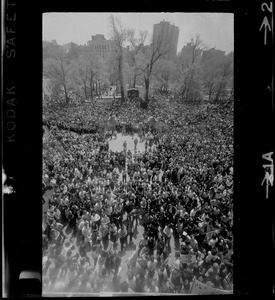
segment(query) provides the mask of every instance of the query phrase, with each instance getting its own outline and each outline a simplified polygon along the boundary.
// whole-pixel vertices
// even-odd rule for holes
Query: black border
[[[234,32],[235,102],[234,137],[235,141],[234,170],[234,257],[235,261],[234,294],[240,295],[251,294],[266,295],[271,293],[274,280],[274,239],[272,239],[272,226],[274,226],[274,192],[272,188],[269,189],[269,199],[265,199],[265,188],[260,186],[264,176],[262,155],[274,150],[272,137],[273,113],[271,93],[267,86],[272,87],[272,78],[274,67],[272,57],[273,37],[268,32],[268,45],[263,45],[263,32],[259,30],[263,19],[266,14],[271,21],[271,14],[261,11],[261,4],[265,1],[199,1],[179,4],[167,2],[163,3],[144,0],[137,3],[104,3],[56,1],[35,1],[34,3],[16,0],[5,0],[5,29],[6,39],[13,39],[14,45],[6,43],[4,58],[3,105],[2,110],[3,154],[4,168],[8,176],[13,178],[15,193],[4,196],[4,243],[10,276],[8,280],[10,297],[18,296],[18,274],[25,269],[41,271],[41,215],[42,133],[42,103],[42,12],[87,12],[91,11],[98,12],[228,12],[234,13]],[[7,92],[7,88],[15,87],[15,107],[6,102],[12,98]],[[8,130],[8,121],[15,122],[15,130]],[[6,112],[10,109],[14,110],[15,118],[11,118]],[[15,142],[9,142],[8,137],[14,133]],[[15,57],[6,57],[13,54],[12,48],[15,52]],[[269,274],[273,269],[273,276]]]

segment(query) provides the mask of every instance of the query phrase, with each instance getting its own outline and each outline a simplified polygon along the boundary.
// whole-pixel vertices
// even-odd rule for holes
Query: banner
[[[192,285],[191,289],[190,294],[201,294],[205,295],[210,294],[233,294],[233,290],[222,290],[214,288],[195,279]]]

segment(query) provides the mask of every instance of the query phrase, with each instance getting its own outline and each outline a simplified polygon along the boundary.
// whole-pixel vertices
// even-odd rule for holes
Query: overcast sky
[[[91,35],[100,34],[104,34],[107,39],[110,38],[110,29],[109,16],[112,14],[121,18],[122,24],[126,27],[135,29],[137,34],[139,30],[147,30],[151,37],[153,33],[153,25],[163,20],[165,20],[179,27],[178,53],[182,48],[193,37],[197,34],[199,34],[204,43],[209,47],[215,47],[228,53],[234,50],[234,16],[230,13],[45,13],[43,16],[43,40],[49,41],[56,40],[58,44],[62,45],[70,42],[74,42],[79,45],[84,45],[91,39]]]

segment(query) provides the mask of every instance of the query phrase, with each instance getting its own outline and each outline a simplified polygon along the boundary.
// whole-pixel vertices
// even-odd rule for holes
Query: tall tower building
[[[179,33],[179,28],[176,26],[171,24],[167,21],[164,21],[164,20],[157,24],[154,24],[153,35],[153,44],[158,46],[160,42],[163,45],[165,49],[169,49],[169,50],[164,56],[164,58],[168,59],[172,59],[176,57],[177,53],[177,49]]]

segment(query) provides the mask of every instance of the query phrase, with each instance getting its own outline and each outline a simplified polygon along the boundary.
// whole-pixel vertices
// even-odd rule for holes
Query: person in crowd
[[[164,233],[165,241],[165,245],[170,253],[171,250],[171,245],[170,243],[173,232],[173,229],[168,225],[166,225],[163,231]]]
[[[127,179],[126,175],[127,177],[126,171],[124,168],[122,171],[122,179],[123,183],[126,183]]]
[[[121,247],[121,252],[123,252],[127,241],[127,234],[128,234],[126,226],[123,224],[121,228],[118,231],[118,236],[120,241]]]

